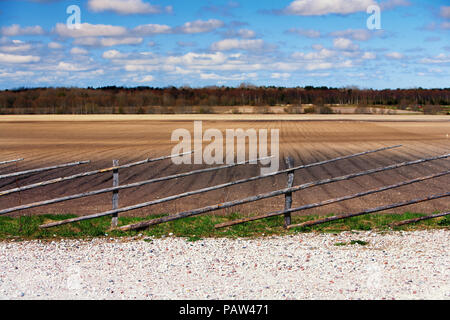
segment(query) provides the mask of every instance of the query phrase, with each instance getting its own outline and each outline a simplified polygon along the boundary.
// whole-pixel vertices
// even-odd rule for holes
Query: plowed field
[[[142,118],[107,118],[79,119],[75,117],[58,119],[23,117],[0,119],[0,161],[23,157],[26,161],[0,166],[0,174],[81,160],[91,160],[90,164],[46,172],[16,179],[0,179],[0,191],[58,177],[112,166],[112,159],[117,159],[123,164],[158,156],[169,155],[176,144],[170,141],[172,131],[178,128],[194,129],[192,119],[183,120],[180,116],[169,120]],[[280,129],[280,170],[285,168],[283,157],[290,155],[294,157],[296,165],[306,164],[373,149],[400,144],[404,147],[333,163],[296,172],[294,185],[321,179],[329,178],[406,161],[448,153],[450,149],[450,121],[440,118],[436,121],[427,121],[426,117],[409,122],[407,117],[397,119],[382,117],[369,121],[365,118],[338,121],[337,118],[294,118],[281,121],[241,116],[228,121],[218,120],[208,116],[203,123],[203,129],[216,128],[222,131],[239,128],[270,129]],[[446,159],[402,168],[308,189],[294,194],[294,206],[354,193],[450,169],[450,160]],[[260,174],[259,166],[247,165],[145,186],[120,192],[120,207]],[[128,215],[146,215],[154,213],[171,213],[239,198],[286,187],[286,175],[279,176],[190,197],[148,208],[129,212]],[[305,214],[346,213],[421,196],[449,191],[450,175],[443,177],[389,191],[304,212]],[[112,182],[111,172],[0,197],[0,209],[18,205],[111,186]],[[106,194],[23,211],[17,214],[59,213],[90,214],[111,209],[111,194]],[[170,159],[120,171],[120,185],[201,168],[207,165],[173,165]],[[244,213],[262,213],[283,208],[284,198],[278,197],[236,207],[226,212],[237,211]],[[428,213],[449,209],[450,200],[445,198],[409,207],[399,208],[398,212],[411,211]]]

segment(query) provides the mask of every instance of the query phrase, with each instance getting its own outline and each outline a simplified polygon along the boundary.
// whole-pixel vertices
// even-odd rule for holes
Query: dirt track
[[[91,164],[36,175],[18,180],[0,180],[0,190],[58,177],[111,166],[113,159],[119,159],[121,164],[157,156],[168,155],[175,144],[169,141],[173,130],[179,128],[193,129],[191,115],[184,122],[180,116],[174,116],[170,121],[153,118],[119,117],[90,118],[62,117],[57,121],[53,121],[56,117],[21,117],[3,116],[0,120],[0,161],[24,157],[25,161],[0,167],[0,174],[79,160],[91,160]],[[309,121],[267,121],[267,117],[243,116],[229,118],[237,121],[225,121],[220,117],[205,116],[203,124],[204,129],[215,128],[222,130],[240,128],[280,128],[280,158],[291,154],[295,159],[295,164],[305,164],[390,145],[403,144],[402,148],[373,154],[305,170],[297,171],[294,184],[342,175],[405,161],[447,153],[450,149],[450,123],[443,117],[431,117],[432,121],[421,121],[426,118],[408,116],[398,117],[374,116],[372,121],[357,121],[367,119],[361,116],[342,121],[332,117],[302,118]],[[358,192],[449,169],[449,159],[408,167],[305,190],[294,195],[294,206]],[[247,166],[208,173],[120,192],[120,207],[161,197],[259,174],[259,167]],[[145,214],[178,211],[244,197],[284,187],[286,183],[285,175],[202,195],[187,198],[142,210],[134,211],[128,214]],[[445,176],[437,179],[362,198],[320,208],[313,211],[304,211],[305,214],[354,212],[358,210],[424,195],[448,191],[450,176]],[[111,186],[111,173],[107,173],[32,190],[0,198],[0,207],[4,208],[45,199]],[[26,211],[21,213],[65,213],[88,214],[110,209],[111,203],[110,195],[106,194]],[[120,183],[124,184],[186,171],[202,167],[193,165],[176,166],[168,160],[120,171]],[[280,197],[238,207],[232,210],[248,213],[263,212],[282,208],[284,202]],[[399,209],[400,213],[408,210],[426,213],[449,209],[450,199],[444,199]],[[318,119],[324,119],[333,121],[313,121]]]

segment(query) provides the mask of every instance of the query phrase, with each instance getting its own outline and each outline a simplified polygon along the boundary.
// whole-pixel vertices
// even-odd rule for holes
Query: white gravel
[[[67,240],[48,242],[35,241],[19,242],[0,242],[0,298],[5,299],[270,299],[450,299],[450,257],[449,253],[450,233],[447,229],[430,231],[400,232],[381,234],[370,232],[332,234],[299,234],[294,236],[253,239],[207,239],[192,243],[180,238],[148,239],[96,239],[87,241]],[[335,246],[339,242],[348,242],[352,240],[361,240],[369,242],[367,246],[357,245]]]

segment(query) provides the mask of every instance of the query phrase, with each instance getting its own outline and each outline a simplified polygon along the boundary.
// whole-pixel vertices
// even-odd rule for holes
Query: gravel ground
[[[96,239],[87,241],[65,240],[50,242],[33,241],[21,242],[0,242],[0,298],[7,299],[344,299],[450,299],[450,257],[449,253],[450,233],[447,229],[430,231],[400,232],[382,234],[370,232],[331,234],[299,234],[294,236],[253,239],[209,239],[193,242],[178,238],[151,239]],[[340,242],[348,242],[352,240],[367,241],[367,245],[335,246]]]

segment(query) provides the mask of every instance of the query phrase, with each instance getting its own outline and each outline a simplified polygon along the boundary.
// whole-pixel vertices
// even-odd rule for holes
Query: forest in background
[[[230,107],[249,106],[255,107],[262,113],[270,113],[270,107],[284,106],[287,113],[334,113],[329,106],[338,105],[347,105],[356,106],[358,110],[364,110],[371,107],[376,107],[423,112],[427,114],[448,114],[448,107],[450,103],[450,88],[440,89],[425,89],[421,88],[373,90],[373,89],[315,87],[310,86],[290,88],[282,87],[259,87],[248,84],[242,84],[237,87],[219,87],[215,86],[202,88],[178,87],[157,88],[149,87],[136,87],[132,88],[111,86],[96,88],[22,88],[0,91],[0,114],[143,114],[166,113],[213,113],[213,107],[218,106]]]

